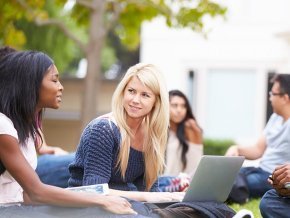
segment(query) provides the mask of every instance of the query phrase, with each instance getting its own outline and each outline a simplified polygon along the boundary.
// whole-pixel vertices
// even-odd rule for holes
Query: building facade
[[[205,137],[220,139],[231,139],[242,142],[252,141],[258,137],[264,127],[267,120],[268,92],[270,87],[268,83],[269,76],[273,73],[290,73],[290,48],[289,43],[290,17],[288,10],[290,2],[286,0],[238,0],[234,1],[218,1],[229,9],[225,19],[219,18],[205,20],[206,37],[202,34],[186,29],[168,29],[162,19],[157,19],[149,23],[145,23],[142,28],[141,51],[140,58],[142,62],[148,62],[156,64],[163,71],[169,89],[179,89],[185,92],[190,100],[197,118],[204,130]]]

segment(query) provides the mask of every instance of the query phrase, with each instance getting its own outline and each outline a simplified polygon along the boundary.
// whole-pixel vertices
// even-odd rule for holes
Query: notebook
[[[182,202],[203,201],[208,201],[225,202],[230,192],[236,177],[243,163],[245,158],[242,156],[233,157],[221,156],[207,155],[203,155],[194,174],[189,186],[182,201]],[[162,204],[171,203],[173,202],[158,202]]]

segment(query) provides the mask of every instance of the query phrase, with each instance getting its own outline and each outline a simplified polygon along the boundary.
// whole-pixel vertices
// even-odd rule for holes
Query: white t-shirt
[[[187,141],[187,142],[189,146],[188,150],[186,154],[187,164],[186,168],[182,171],[182,163],[181,158],[182,148],[176,135],[173,131],[169,130],[169,136],[167,145],[166,150],[166,167],[164,173],[164,175],[173,176],[177,176],[181,173],[185,173],[189,175],[191,177],[194,173],[203,153],[203,145],[199,144],[194,144]]]
[[[282,117],[274,113],[271,116],[264,130],[264,134],[266,139],[266,143],[267,147],[261,159],[260,163],[260,167],[265,171],[272,173],[276,166],[284,164],[290,162],[290,118],[284,122]]]
[[[22,188],[17,182],[10,174],[7,170],[2,174],[0,176],[0,205],[3,204],[22,202],[23,202],[23,190]],[[20,148],[23,154],[33,169],[36,169],[37,163],[37,156],[33,139],[30,137],[26,141],[25,145],[20,145]],[[12,122],[7,116],[2,113],[0,113],[0,135],[2,134],[9,135],[17,139],[18,141],[18,135],[16,130]]]

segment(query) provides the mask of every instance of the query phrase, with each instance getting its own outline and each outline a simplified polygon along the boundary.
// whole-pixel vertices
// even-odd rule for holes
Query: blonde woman
[[[167,140],[169,123],[169,104],[168,93],[160,72],[154,65],[139,63],[129,69],[115,90],[112,101],[112,113],[104,115],[95,119],[88,124],[83,133],[76,154],[74,162],[70,165],[69,169],[71,174],[69,181],[69,186],[93,185],[94,184],[105,183],[109,184],[111,194],[127,197],[135,200],[151,202],[156,201],[179,200],[184,196],[180,193],[153,193],[159,191],[157,181],[158,176],[162,173],[164,165],[164,160],[165,148]]]

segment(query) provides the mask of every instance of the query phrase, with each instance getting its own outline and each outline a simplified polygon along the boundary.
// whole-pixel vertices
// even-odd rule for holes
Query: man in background
[[[231,146],[226,152],[226,156],[245,156],[246,159],[252,160],[261,159],[258,167],[242,167],[240,173],[239,180],[234,185],[229,200],[238,203],[245,203],[249,197],[250,198],[262,197],[272,186],[267,181],[268,176],[273,172],[276,167],[290,161],[290,86],[290,74],[278,74],[273,77],[271,81],[273,84],[271,91],[269,93],[269,98],[274,112],[271,116],[262,134],[255,144],[247,146],[235,145]],[[248,196],[245,197],[237,202],[235,199],[239,198],[238,186],[244,178],[245,186],[248,191]]]

